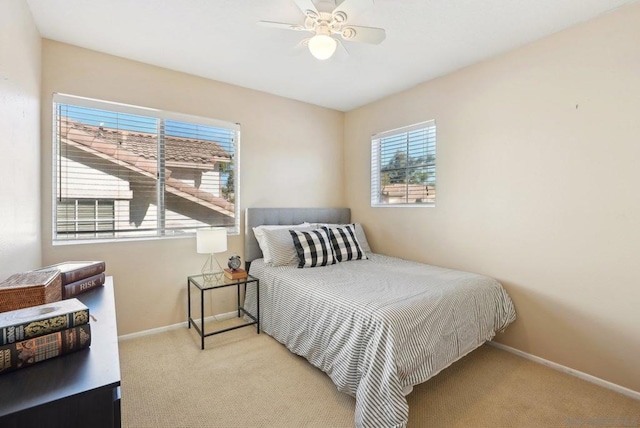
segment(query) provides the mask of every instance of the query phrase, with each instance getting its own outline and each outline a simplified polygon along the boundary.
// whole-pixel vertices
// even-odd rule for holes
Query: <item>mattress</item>
[[[339,390],[356,398],[355,424],[360,427],[406,427],[409,411],[405,394],[412,386],[423,382],[482,344],[515,320],[515,311],[511,300],[499,282],[486,276],[428,265],[377,254],[369,254],[369,259],[345,262],[329,266],[303,269],[292,266],[267,267],[260,258],[251,263],[250,274],[260,279],[260,315],[262,330],[329,375]],[[247,290],[245,306],[250,312],[255,309],[255,287]]]

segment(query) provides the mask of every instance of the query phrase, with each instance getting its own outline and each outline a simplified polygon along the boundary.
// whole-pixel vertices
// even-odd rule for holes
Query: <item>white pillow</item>
[[[269,264],[272,263],[272,258],[267,244],[264,235],[265,230],[289,229],[293,229],[305,227],[309,227],[310,223],[305,222],[298,225],[263,225],[252,228],[256,239],[262,252],[263,256],[264,262]]]
[[[306,227],[302,227],[298,226],[293,228],[272,230],[266,229],[263,231],[264,235],[264,241],[266,244],[267,251],[271,258],[269,265],[276,266],[295,265],[299,263],[298,254],[290,231],[292,230],[298,232],[315,230],[312,226]]]

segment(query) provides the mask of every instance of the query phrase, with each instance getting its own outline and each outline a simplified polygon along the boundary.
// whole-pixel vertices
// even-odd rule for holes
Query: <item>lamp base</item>
[[[214,254],[210,254],[202,268],[201,272],[205,282],[210,282],[214,280],[218,281],[222,278],[223,274],[223,270],[219,263],[215,257]],[[217,267],[214,264],[214,260]]]

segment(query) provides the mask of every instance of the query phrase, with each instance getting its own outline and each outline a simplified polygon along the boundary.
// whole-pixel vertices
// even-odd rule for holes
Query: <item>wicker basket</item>
[[[2,312],[59,301],[62,299],[62,289],[60,272],[56,270],[48,271],[36,271],[21,273],[13,275],[0,283],[0,312]]]

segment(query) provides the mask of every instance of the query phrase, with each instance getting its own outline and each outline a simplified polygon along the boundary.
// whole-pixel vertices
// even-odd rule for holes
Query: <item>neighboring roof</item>
[[[60,142],[69,145],[118,165],[125,167],[129,170],[152,179],[157,179],[157,142],[151,139],[151,134],[138,133],[88,125],[70,120],[60,120]],[[229,162],[232,156],[222,149],[218,143],[205,140],[199,140],[176,137],[165,137],[167,165],[173,160],[181,166],[209,170],[213,169],[215,162]],[[172,170],[165,167],[165,190],[170,193],[232,217],[234,216],[234,204],[199,189],[192,185],[171,177]]]
[[[426,202],[435,198],[436,191],[434,186],[421,184],[414,184],[397,183],[391,184],[383,185],[381,189],[382,196],[387,199],[389,203],[399,203],[403,202],[407,203]],[[407,198],[407,193],[409,197]]]
[[[172,161],[203,165],[213,166],[215,162],[227,162],[231,160],[231,155],[226,151],[215,141],[188,138],[165,135],[165,161]],[[109,143],[115,143],[135,154],[146,159],[157,159],[157,134],[138,132],[88,125],[67,119],[70,126],[75,129],[82,130]]]

